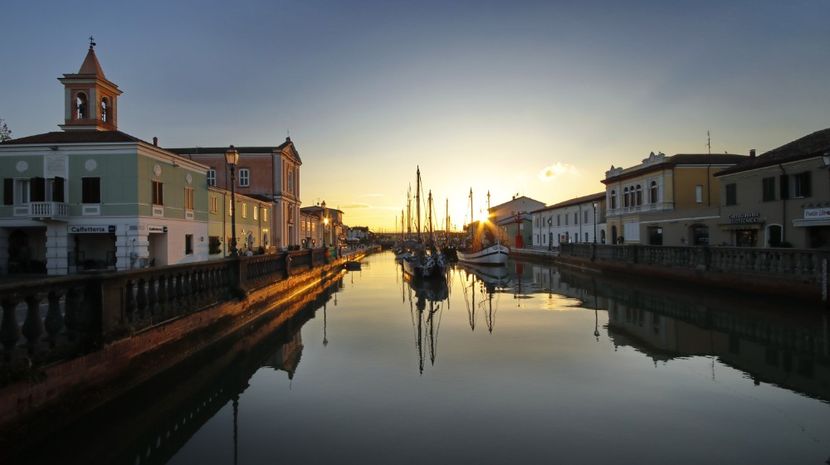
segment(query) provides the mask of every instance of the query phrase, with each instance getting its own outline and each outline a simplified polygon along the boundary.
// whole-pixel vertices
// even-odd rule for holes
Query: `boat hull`
[[[476,252],[469,252],[461,250],[457,251],[458,259],[460,262],[477,264],[480,265],[501,266],[506,265],[509,257],[509,247],[498,244],[486,248]]]

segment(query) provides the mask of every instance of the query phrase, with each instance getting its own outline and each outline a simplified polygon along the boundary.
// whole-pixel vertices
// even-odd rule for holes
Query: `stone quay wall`
[[[793,297],[799,300],[828,302],[828,268],[830,264],[830,252],[804,249],[720,247],[683,247],[632,245],[562,244],[555,261],[561,263],[585,268],[637,274],[642,276],[675,279],[718,287],[765,294],[777,294]]]
[[[85,409],[89,410],[182,361],[207,346],[241,329],[256,319],[277,314],[291,302],[340,275],[347,260],[361,259],[364,252],[334,259],[323,248],[277,254],[231,258],[214,261],[94,275],[62,277],[0,286],[0,304],[4,313],[0,325],[0,340],[4,348],[0,368],[0,431],[55,405],[63,398],[80,396],[86,399]],[[83,392],[107,392],[96,398],[84,397]]]

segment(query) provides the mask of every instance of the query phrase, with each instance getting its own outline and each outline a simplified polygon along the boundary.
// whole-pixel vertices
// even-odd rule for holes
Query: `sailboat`
[[[408,256],[402,256],[401,262],[405,272],[415,278],[430,279],[446,279],[446,265],[443,256],[437,252],[433,235],[434,233],[432,226],[432,196],[430,191],[428,202],[429,234],[426,243],[423,240],[421,230],[421,179],[420,170],[418,166],[416,173],[416,224],[417,242]]]
[[[510,249],[506,246],[501,244],[494,231],[494,227],[487,221],[481,222],[475,222],[472,220],[473,216],[473,193],[471,188],[469,195],[470,205],[470,215],[471,221],[469,225],[471,243],[469,247],[457,250],[458,261],[465,263],[471,263],[481,265],[504,266],[508,260]]]

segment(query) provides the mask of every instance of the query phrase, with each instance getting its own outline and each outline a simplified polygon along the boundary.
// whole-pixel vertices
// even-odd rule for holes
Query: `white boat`
[[[500,244],[496,244],[489,247],[484,248],[478,251],[458,250],[457,255],[460,262],[482,265],[486,265],[501,266],[506,265],[509,255],[509,248]]]

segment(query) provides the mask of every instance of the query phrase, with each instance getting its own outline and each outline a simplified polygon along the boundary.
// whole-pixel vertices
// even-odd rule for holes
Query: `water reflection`
[[[520,262],[501,268],[455,267],[442,283],[408,281],[390,255],[376,255],[361,269],[333,285],[308,298],[292,320],[262,322],[188,360],[185,364],[92,415],[20,458],[21,463],[415,463],[423,460],[423,442],[399,440],[429,431],[434,463],[607,463],[612,460],[627,463],[792,463],[828,457],[830,437],[830,363],[827,313],[764,299]],[[500,425],[499,448],[469,447],[491,432],[494,423]],[[592,447],[596,437],[603,437],[604,447]],[[643,449],[642,437],[655,438]],[[413,369],[413,346],[419,369]]]

